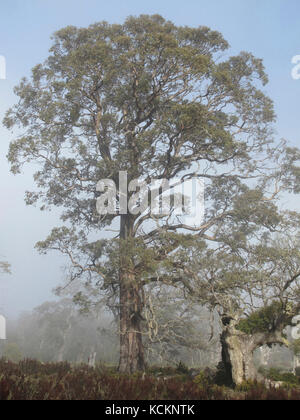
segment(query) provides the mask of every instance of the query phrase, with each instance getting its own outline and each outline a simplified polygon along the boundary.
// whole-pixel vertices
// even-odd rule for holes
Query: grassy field
[[[146,374],[137,374],[130,376],[118,374],[115,369],[102,366],[92,369],[85,365],[73,366],[67,363],[45,364],[32,360],[25,360],[17,364],[0,359],[0,400],[199,400],[300,400],[300,381],[295,376],[292,382],[288,381],[278,389],[266,387],[260,384],[246,383],[234,390],[230,388],[212,383],[201,373],[192,379],[187,373],[183,373],[173,368],[154,368]]]

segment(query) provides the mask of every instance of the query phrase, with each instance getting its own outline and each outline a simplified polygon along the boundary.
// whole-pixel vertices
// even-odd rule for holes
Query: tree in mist
[[[253,353],[259,348],[266,345],[271,346],[277,344],[288,347],[292,346],[287,336],[286,328],[292,325],[292,318],[300,313],[300,253],[299,249],[300,231],[300,214],[293,212],[285,212],[275,221],[274,219],[273,232],[257,232],[249,237],[247,241],[243,240],[243,246],[235,249],[224,244],[214,249],[208,248],[203,244],[192,251],[190,260],[186,262],[187,266],[186,270],[187,274],[192,280],[189,284],[189,290],[193,298],[218,312],[222,327],[221,337],[222,351],[222,360],[228,379],[234,383],[239,384],[247,380],[260,379],[253,362]]]
[[[78,309],[70,299],[62,299],[55,302],[45,302],[30,312],[22,313],[16,321],[9,321],[8,337],[4,355],[11,360],[16,360],[16,347],[23,358],[35,359],[45,362],[58,362],[67,361],[77,363],[87,363],[90,355],[93,351],[97,353],[97,361],[112,363],[116,363],[118,351],[117,329],[113,325],[113,320],[104,313],[91,313],[83,315],[78,312]]]
[[[288,153],[284,145],[272,146],[272,126],[274,115],[272,102],[260,89],[268,81],[261,61],[245,51],[234,57],[225,56],[228,45],[221,34],[206,27],[178,27],[159,16],[130,17],[122,24],[97,23],[86,28],[67,27],[55,33],[49,59],[32,70],[31,80],[23,79],[15,91],[19,102],[7,112],[4,123],[7,128],[19,127],[21,132],[10,145],[8,157],[13,173],[18,173],[26,162],[40,166],[34,177],[38,189],[25,195],[27,204],[41,203],[41,210],[53,207],[61,207],[64,226],[55,228],[47,239],[36,246],[42,252],[57,249],[70,259],[70,281],[82,278],[84,286],[94,290],[94,301],[105,295],[110,308],[118,313],[120,340],[120,372],[132,372],[145,369],[143,339],[145,320],[143,314],[145,306],[144,291],[150,283],[174,286],[184,282],[188,288],[186,265],[191,246],[200,241],[215,244],[234,242],[238,248],[242,237],[259,225],[272,228],[272,199],[282,187],[288,187],[300,177],[294,165],[295,153]],[[128,184],[137,179],[144,181],[148,194],[152,188],[151,179],[171,181],[179,178],[179,185],[192,177],[206,182],[206,215],[203,224],[197,227],[185,224],[182,218],[169,215],[154,215],[147,206],[137,214],[128,213],[128,204],[136,200],[136,209],[142,204],[135,198],[134,183],[126,198],[121,194],[119,171],[126,172]],[[117,200],[114,214],[99,215],[96,210],[97,182],[108,178],[116,184]],[[88,307],[90,295],[83,292],[76,295],[77,301]],[[104,239],[103,232],[108,228],[117,231],[115,237]],[[159,200],[163,193],[163,187],[155,191]]]
[[[145,293],[145,305],[144,316],[146,324],[146,330],[144,342],[147,352],[147,360],[155,364],[159,363],[171,365],[178,365],[181,361],[186,365],[196,367],[201,367],[214,366],[219,360],[220,348],[217,328],[214,329],[214,318],[209,311],[187,298],[184,289],[167,286],[164,287],[152,285]]]

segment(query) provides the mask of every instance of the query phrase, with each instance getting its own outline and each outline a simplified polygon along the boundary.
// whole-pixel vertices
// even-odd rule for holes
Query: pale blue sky
[[[246,49],[263,59],[270,78],[266,91],[273,99],[278,117],[277,128],[278,138],[284,137],[300,147],[299,113],[300,103],[300,80],[296,81],[291,78],[292,67],[291,60],[294,55],[300,55],[300,0],[185,0],[155,0],[149,1],[125,0],[10,0],[2,3],[0,7],[0,54],[7,58],[7,80],[0,80],[0,118],[1,122],[5,111],[15,100],[13,89],[21,77],[28,75],[32,67],[46,58],[51,43],[50,36],[56,30],[68,25],[86,26],[97,21],[106,20],[112,23],[122,22],[128,15],[151,14],[157,13],[179,25],[187,25],[192,26],[205,25],[221,32],[230,43],[232,55]],[[2,278],[0,286],[0,306],[11,314],[36,306],[51,297],[51,290],[61,281],[63,260],[56,255],[44,257],[37,255],[33,248],[35,242],[45,237],[52,226],[56,224],[57,215],[53,213],[42,214],[37,210],[23,204],[24,191],[32,187],[31,170],[18,177],[14,177],[8,173],[8,167],[5,157],[11,136],[0,124],[0,192],[1,196],[0,217],[0,255],[4,255],[13,263],[13,276]]]

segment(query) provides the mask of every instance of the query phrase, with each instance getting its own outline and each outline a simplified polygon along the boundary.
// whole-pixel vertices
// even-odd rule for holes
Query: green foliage
[[[292,347],[295,355],[300,355],[300,339],[296,340],[294,340]]]
[[[92,243],[88,235],[112,224],[118,213],[100,218],[95,211],[96,186],[100,179],[112,179],[118,184],[118,171],[127,171],[129,181],[135,178],[145,179],[149,188],[151,177],[170,180],[194,169],[195,163],[201,161],[201,168],[209,167],[194,174],[209,184],[206,192],[207,202],[212,203],[208,228],[217,227],[227,219],[232,231],[232,220],[244,224],[250,213],[254,223],[262,223],[260,216],[271,206],[262,200],[262,193],[248,190],[246,199],[238,200],[239,195],[246,192],[239,175],[254,174],[258,167],[257,150],[271,151],[269,136],[274,117],[272,101],[259,89],[268,82],[262,61],[247,52],[220,60],[221,53],[230,47],[221,34],[206,27],[191,28],[177,26],[157,15],[136,17],[130,17],[122,24],[116,25],[100,22],[85,28],[67,27],[55,32],[49,58],[34,68],[30,80],[22,79],[15,91],[20,101],[6,113],[4,124],[7,128],[20,127],[23,134],[11,142],[8,156],[12,172],[19,173],[23,165],[33,161],[39,163],[39,169],[34,176],[38,191],[27,192],[26,201],[31,205],[40,202],[42,210],[57,206],[63,209],[62,220],[71,224],[72,228],[54,229],[46,241],[38,243],[37,248],[43,253],[54,249],[68,256],[73,266],[71,277],[93,278],[99,291],[111,286],[115,292],[118,280],[117,251],[122,253],[123,264],[134,270],[139,282],[147,284],[155,273],[167,270],[179,278],[182,273],[178,263],[185,260],[189,249],[198,239],[188,234],[186,238],[179,229],[171,225],[168,218],[161,218],[162,228],[145,233],[153,220],[151,213],[137,222],[138,217],[127,218],[130,233],[122,245],[122,239]],[[229,177],[224,164],[239,169],[239,173]],[[266,226],[274,219],[272,207],[263,221]],[[215,208],[227,208],[223,217],[216,217]],[[251,203],[251,211],[241,204]],[[231,212],[228,207],[230,196],[232,200]],[[227,242],[233,237],[231,233],[226,235]],[[257,212],[254,204],[261,201]],[[225,239],[221,232],[219,243]],[[85,299],[77,299],[86,305]]]
[[[295,386],[299,386],[300,384],[299,378],[292,373],[283,372],[275,368],[271,368],[266,374],[267,378],[273,381],[283,382],[288,385],[295,387]]]
[[[104,297],[110,308],[115,307],[121,290],[121,300],[129,311],[119,311],[126,327],[125,335],[132,327],[133,317],[125,313],[136,312],[136,319],[143,319],[143,288],[151,284],[184,285],[184,288],[215,308],[224,295],[235,297],[249,288],[243,286],[254,278],[240,271],[242,263],[235,257],[244,251],[251,240],[266,230],[273,230],[282,220],[273,201],[264,199],[275,183],[279,189],[293,189],[300,176],[295,164],[299,156],[297,149],[286,149],[284,144],[273,145],[272,135],[275,116],[273,103],[261,90],[268,80],[262,61],[246,51],[232,57],[225,54],[229,46],[220,33],[203,26],[195,28],[177,26],[158,15],[127,18],[124,23],[116,25],[100,22],[85,28],[67,27],[55,32],[49,57],[41,64],[35,66],[29,79],[23,78],[14,91],[19,100],[6,114],[3,122],[6,127],[20,133],[10,144],[8,158],[13,174],[20,173],[24,165],[34,163],[39,166],[34,178],[36,189],[25,194],[28,205],[41,204],[41,210],[60,207],[63,227],[54,229],[46,240],[36,245],[41,254],[54,250],[66,256],[70,262],[68,284],[82,279],[86,290],[72,291],[75,301],[87,311]],[[138,214],[107,214],[102,217],[96,212],[97,185],[100,180],[109,179],[115,182],[117,190],[117,209],[122,195],[119,183],[119,171],[127,171],[128,181],[144,179],[150,196],[152,178],[170,180],[180,177],[183,184],[185,176],[196,177],[206,182],[206,218],[204,226],[197,228],[185,225],[176,217],[160,215],[156,221],[148,206],[142,217]],[[269,328],[273,314],[264,313],[241,322],[240,327],[249,333]],[[208,258],[203,250],[205,242],[216,241],[219,252],[216,258]],[[104,228],[120,225],[114,239],[96,240]],[[207,278],[207,287],[190,285],[198,275],[201,280]],[[208,269],[202,278],[194,261]],[[142,323],[135,323],[134,330],[141,333]],[[126,199],[128,205],[132,195],[131,191]],[[228,269],[228,261],[233,269]]]
[[[235,390],[238,392],[249,392],[251,391],[260,389],[263,390],[265,389],[264,385],[261,384],[256,381],[248,380],[246,381],[242,381],[244,382],[240,384],[235,387]]]
[[[206,388],[210,385],[212,384],[207,375],[203,371],[197,375],[194,379],[194,382],[202,388]]]
[[[292,318],[291,314],[288,314],[286,310],[280,302],[275,301],[270,305],[259,310],[253,313],[246,319],[242,319],[238,324],[237,329],[249,335],[254,334],[260,332],[271,332],[276,330],[277,326],[282,325],[284,326],[289,325],[290,321]]]

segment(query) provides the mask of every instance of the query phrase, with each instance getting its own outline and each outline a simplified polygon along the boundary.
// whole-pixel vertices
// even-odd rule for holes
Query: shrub
[[[299,378],[292,373],[281,372],[279,369],[271,368],[267,374],[267,378],[273,381],[284,382],[284,383],[293,387],[300,385]]]
[[[195,383],[201,388],[206,388],[213,384],[212,379],[207,375],[205,371],[201,371],[194,379],[194,383]]]
[[[249,393],[253,391],[254,390],[257,392],[262,392],[266,390],[265,386],[262,384],[257,382],[257,381],[248,380],[246,381],[242,381],[244,382],[236,386],[235,390],[238,392],[244,392]]]

